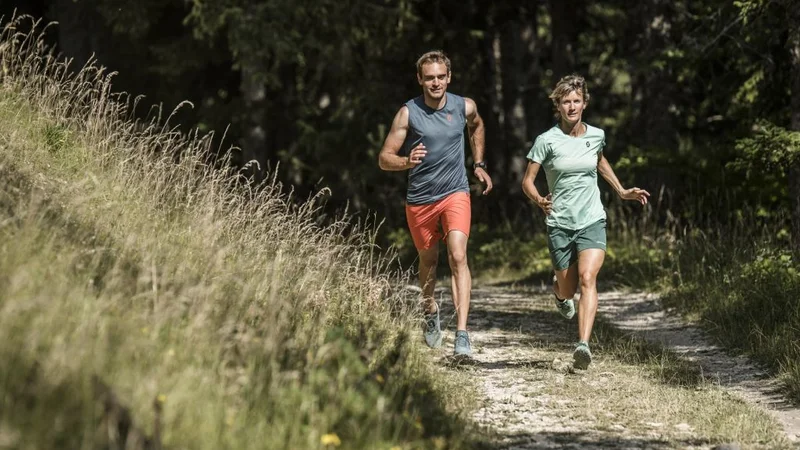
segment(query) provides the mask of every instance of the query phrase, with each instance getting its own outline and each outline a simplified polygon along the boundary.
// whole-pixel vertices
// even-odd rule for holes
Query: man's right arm
[[[382,170],[389,171],[398,171],[410,169],[418,164],[411,163],[411,157],[401,156],[398,155],[407,135],[408,129],[408,108],[403,105],[394,117],[391,128],[385,139],[383,146],[379,154],[379,166]]]

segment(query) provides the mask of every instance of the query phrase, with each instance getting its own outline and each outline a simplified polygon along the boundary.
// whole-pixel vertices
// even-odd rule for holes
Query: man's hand
[[[626,189],[620,192],[620,197],[625,200],[630,200],[637,201],[643,205],[646,205],[648,202],[648,197],[651,195],[646,191],[636,187],[632,187],[634,188]]]
[[[549,216],[552,211],[552,194],[548,194],[548,195],[544,197],[540,197],[535,203],[542,209],[546,216]]]
[[[415,167],[422,162],[422,159],[427,155],[427,150],[424,144],[420,143],[415,147],[411,150],[407,158],[408,160],[409,169]]]
[[[480,167],[476,167],[474,170],[474,174],[483,185],[485,185],[485,188],[481,194],[486,195],[492,190],[493,184],[491,178],[488,174],[484,169]]]

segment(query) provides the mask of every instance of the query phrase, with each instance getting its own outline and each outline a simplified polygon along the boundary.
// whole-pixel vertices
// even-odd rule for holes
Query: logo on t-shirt
[[[586,146],[587,148],[590,147],[590,142],[588,141],[586,141]]]
[[[448,122],[452,121],[452,116],[451,114],[447,114],[446,118]]]

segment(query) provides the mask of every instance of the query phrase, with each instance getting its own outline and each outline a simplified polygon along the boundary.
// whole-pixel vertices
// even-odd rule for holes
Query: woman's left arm
[[[600,174],[612,187],[617,194],[624,200],[632,200],[640,202],[643,205],[647,204],[649,195],[650,195],[646,190],[635,187],[626,190],[619,181],[614,172],[610,164],[605,157],[603,152],[599,152],[597,168]]]

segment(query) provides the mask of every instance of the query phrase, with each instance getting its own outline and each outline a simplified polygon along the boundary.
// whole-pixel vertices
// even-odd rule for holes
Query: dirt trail
[[[736,445],[716,447],[697,437],[689,425],[678,423],[665,430],[665,425],[644,421],[635,426],[618,422],[612,412],[601,412],[589,417],[582,413],[582,403],[593,399],[557,395],[558,389],[588,389],[595,392],[619,390],[621,380],[599,355],[588,372],[570,370],[575,325],[561,320],[545,294],[532,295],[501,288],[474,289],[470,318],[471,339],[475,348],[472,363],[458,365],[459,370],[470,371],[482,388],[482,402],[473,419],[496,436],[494,447],[508,449],[598,449],[740,448]],[[720,385],[755,403],[771,408],[791,439],[797,439],[799,410],[785,404],[774,394],[775,382],[763,379],[764,374],[741,359],[728,359],[704,340],[701,333],[664,314],[655,296],[612,293],[601,294],[600,314],[623,329],[660,342],[686,357],[695,359],[703,366],[706,376],[718,379]],[[443,326],[450,325],[440,357],[451,365],[453,312],[447,291],[436,291],[442,299]]]
[[[768,375],[745,357],[728,355],[719,347],[712,344],[698,327],[684,323],[677,315],[669,314],[665,311],[656,295],[643,293],[632,293],[608,292],[600,296],[599,309],[601,315],[622,330],[639,334],[649,341],[660,343],[685,359],[698,363],[703,369],[705,377],[713,380],[722,387],[741,396],[748,401],[757,404],[770,412],[783,427],[789,439],[794,442],[800,441],[800,410],[786,401],[779,391],[781,387],[780,382]]]

